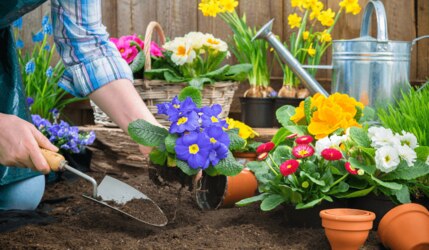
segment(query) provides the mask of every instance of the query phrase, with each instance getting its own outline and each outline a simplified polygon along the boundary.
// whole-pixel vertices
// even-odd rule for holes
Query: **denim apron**
[[[30,116],[26,102],[25,92],[23,87],[17,53],[11,25],[14,21],[42,4],[45,0],[9,0],[0,2],[0,89],[0,113],[11,114],[15,115],[25,120],[30,121]],[[36,176],[41,174],[30,169],[5,166],[0,165],[0,185],[4,185]]]

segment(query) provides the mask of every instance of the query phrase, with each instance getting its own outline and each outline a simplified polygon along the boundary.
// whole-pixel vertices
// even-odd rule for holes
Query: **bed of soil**
[[[330,249],[322,228],[314,229],[290,228],[285,223],[283,214],[284,209],[280,208],[270,212],[261,212],[257,204],[240,208],[223,209],[210,211],[202,211],[197,207],[193,194],[186,189],[181,189],[179,185],[157,186],[149,179],[147,169],[130,168],[120,174],[111,175],[139,189],[157,203],[164,211],[169,221],[167,226],[159,228],[143,224],[107,207],[103,206],[81,196],[82,193],[90,193],[91,185],[86,181],[76,178],[69,178],[53,184],[48,185],[43,202],[38,209],[38,213],[49,219],[43,223],[26,225],[11,231],[0,233],[0,249],[8,249],[135,249],[211,249],[215,248],[226,249]],[[381,249],[375,232],[371,232],[370,236],[363,249]],[[93,172],[88,173],[100,181],[105,173]]]

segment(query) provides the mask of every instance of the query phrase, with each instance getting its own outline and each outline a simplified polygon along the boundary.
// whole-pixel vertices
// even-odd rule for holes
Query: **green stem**
[[[330,189],[345,179],[349,174],[348,173],[346,174],[337,180],[332,184],[331,183]]]
[[[267,161],[264,161],[265,163],[276,176],[280,175],[279,174],[278,172],[274,170],[270,164],[269,165]]]

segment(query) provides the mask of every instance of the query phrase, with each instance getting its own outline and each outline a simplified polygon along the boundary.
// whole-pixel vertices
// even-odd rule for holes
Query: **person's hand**
[[[0,114],[0,163],[7,166],[26,167],[44,173],[50,173],[50,167],[42,154],[40,148],[44,148],[52,151],[57,152],[58,148],[51,143],[41,132],[36,129],[34,125],[13,115]]]

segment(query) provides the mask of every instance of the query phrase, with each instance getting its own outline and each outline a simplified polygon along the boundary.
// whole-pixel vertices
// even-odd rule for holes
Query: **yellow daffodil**
[[[298,16],[295,12],[294,14],[290,14],[288,17],[288,23],[289,25],[292,29],[296,27],[297,28],[299,28],[301,24],[302,17]]]
[[[318,0],[304,0],[303,7],[306,9],[312,9],[314,5],[315,6],[317,4]]]
[[[314,10],[318,10],[320,11],[324,8],[324,4],[322,2],[318,1],[313,5],[312,4],[311,8],[314,12]]]
[[[346,11],[346,13],[351,13],[354,15],[356,15],[360,13],[361,9],[360,4],[359,6],[358,0],[344,0],[339,3],[339,5],[340,7],[345,9]]]
[[[217,14],[221,12],[220,3],[218,0],[203,0],[199,5],[199,10],[201,10],[204,16],[209,16],[216,17]]]
[[[312,48],[313,44],[310,44],[310,46],[307,50],[308,55],[311,55],[309,56],[314,57],[316,53],[316,51],[313,47]]]
[[[303,34],[303,40],[307,40],[309,38],[310,32],[308,31],[304,31]]]
[[[220,4],[222,11],[227,12],[233,12],[238,5],[239,4],[238,1],[234,0],[220,0]]]
[[[294,8],[299,7],[297,8],[302,8],[303,5],[305,0],[291,0],[291,6]]]
[[[318,1],[319,2],[317,2],[311,7],[310,20],[313,20],[319,17],[320,13],[324,6],[323,3]]]
[[[331,34],[327,32],[329,31],[325,30],[320,34],[320,40],[322,43],[325,42],[331,42],[332,40]]]
[[[318,16],[318,20],[320,21],[323,26],[327,26],[328,27],[332,26],[334,23],[335,12],[333,12],[330,8],[324,11],[321,11],[320,15]]]

